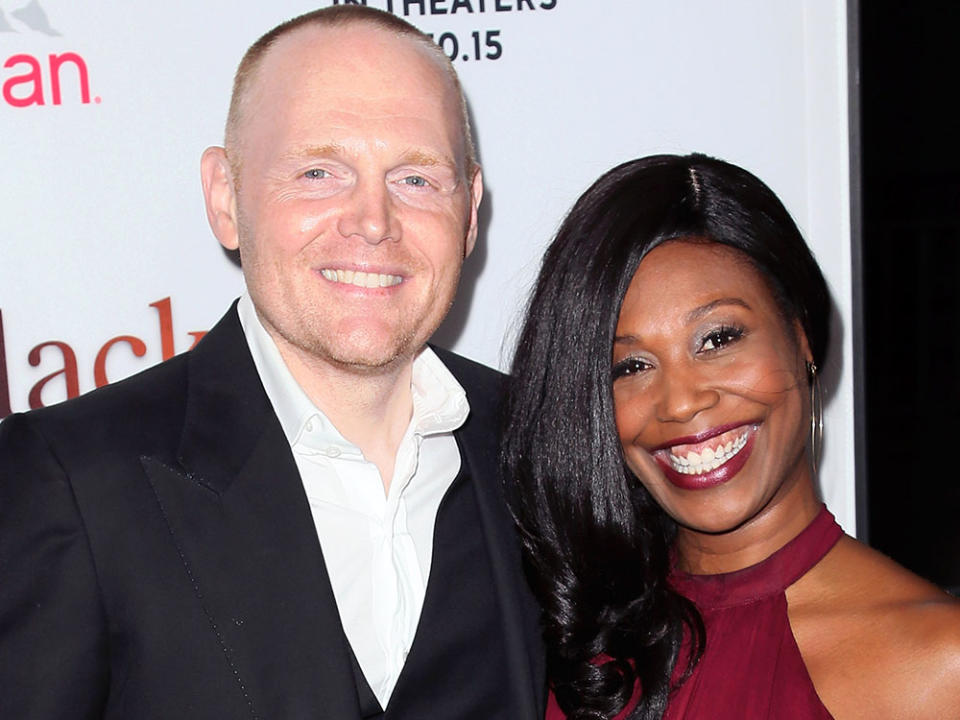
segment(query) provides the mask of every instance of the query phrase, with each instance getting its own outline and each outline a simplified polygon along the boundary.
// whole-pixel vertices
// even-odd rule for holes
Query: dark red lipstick
[[[738,423],[711,429],[701,434],[673,440],[668,444],[660,446],[654,453],[654,457],[668,481],[680,489],[689,490],[698,490],[711,488],[729,481],[742,469],[750,457],[759,426],[755,425],[749,426],[747,438],[743,446],[735,455],[715,469],[699,474],[690,474],[681,472],[675,469],[668,458],[668,448],[684,445],[692,445],[701,443],[730,431],[745,426]]]

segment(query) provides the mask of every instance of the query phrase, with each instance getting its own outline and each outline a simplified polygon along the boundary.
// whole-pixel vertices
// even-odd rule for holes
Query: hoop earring
[[[817,366],[812,362],[807,362],[806,367],[810,392],[811,421],[810,432],[810,441],[811,459],[815,477],[818,470],[820,456],[822,449],[823,425],[822,390]]]

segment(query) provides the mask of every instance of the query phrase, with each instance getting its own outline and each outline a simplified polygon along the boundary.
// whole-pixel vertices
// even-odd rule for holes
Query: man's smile
[[[403,277],[398,275],[382,273],[328,268],[322,268],[319,273],[327,280],[336,283],[347,284],[363,288],[380,288],[396,286],[403,282]]]

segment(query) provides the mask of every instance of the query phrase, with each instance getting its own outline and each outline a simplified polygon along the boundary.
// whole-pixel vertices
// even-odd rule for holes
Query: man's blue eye
[[[304,173],[304,177],[311,179],[322,179],[328,176],[327,170],[313,168],[309,170]]]
[[[409,176],[402,179],[405,184],[417,187],[424,187],[428,185],[427,181],[423,177],[419,176]]]

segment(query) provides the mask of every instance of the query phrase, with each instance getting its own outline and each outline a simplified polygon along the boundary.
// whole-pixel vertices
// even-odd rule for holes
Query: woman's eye
[[[311,179],[325,179],[331,175],[325,169],[314,168],[309,170],[304,173],[304,177]]]
[[[652,367],[648,362],[638,358],[627,358],[614,365],[612,372],[612,379],[615,380],[624,377],[638,374]]]
[[[743,329],[732,327],[723,327],[706,335],[703,339],[701,345],[701,350],[706,351],[710,351],[719,349],[737,341],[743,336]]]

